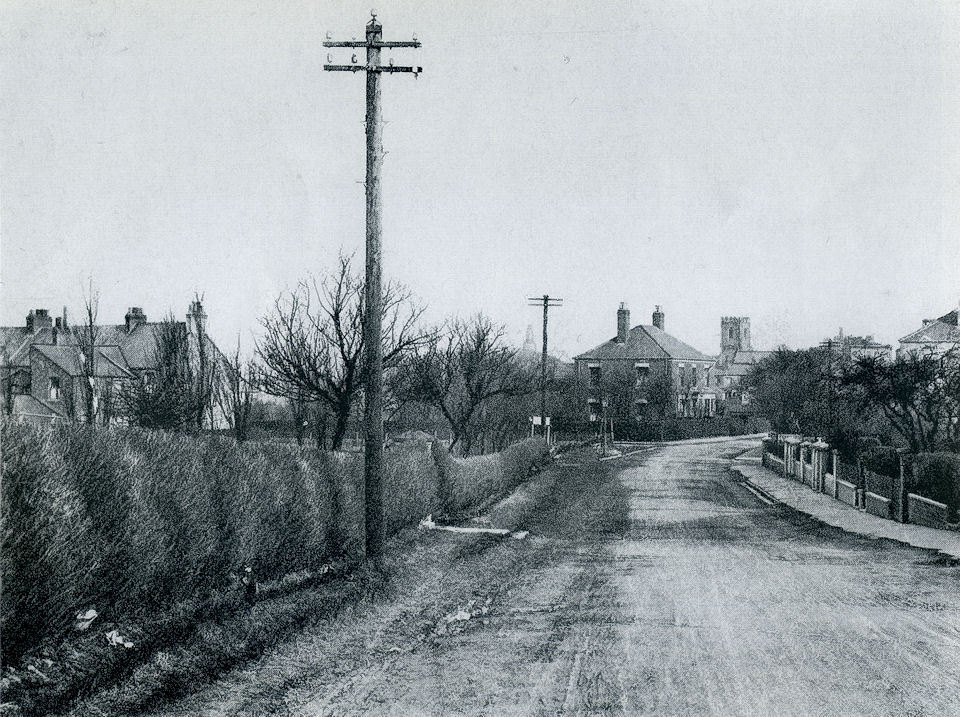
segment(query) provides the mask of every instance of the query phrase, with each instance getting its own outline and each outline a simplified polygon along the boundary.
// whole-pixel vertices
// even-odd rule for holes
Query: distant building
[[[712,369],[714,385],[722,391],[723,408],[727,413],[747,415],[752,413],[749,394],[741,384],[744,376],[758,363],[772,354],[772,351],[753,349],[750,331],[750,317],[725,316],[721,318],[721,355]]]
[[[0,327],[0,374],[5,412],[29,420],[85,419],[83,355],[74,329],[68,325],[66,307],[61,317],[52,317],[46,308],[29,311],[23,326]],[[98,415],[111,410],[111,403],[125,381],[151,381],[156,371],[156,336],[161,323],[150,323],[141,307],[131,307],[125,316],[123,325],[97,325],[94,355],[94,409]],[[191,330],[196,320],[205,321],[206,315],[200,301],[194,301],[189,307],[184,329],[193,345],[192,354],[196,355],[196,336]],[[206,338],[208,353],[216,361],[224,361],[222,355],[210,339]]]
[[[603,401],[623,400],[628,393],[632,404],[629,408],[632,417],[656,417],[656,408],[652,409],[645,394],[656,381],[668,388],[666,415],[686,417],[715,415],[717,406],[717,391],[709,386],[709,373],[716,360],[665,332],[665,316],[659,305],[652,314],[652,324],[630,327],[630,311],[622,302],[617,312],[617,334],[613,338],[574,358],[575,372],[588,387],[586,411],[591,421],[599,420],[603,413]]]
[[[839,358],[841,362],[854,362],[861,358],[888,358],[892,351],[892,346],[875,341],[872,335],[862,336],[845,335],[841,327],[836,337],[825,339],[821,342],[820,346],[832,352],[834,356]]]
[[[960,344],[960,326],[958,326],[958,310],[956,308],[937,319],[924,319],[921,328],[899,339],[898,356],[908,353],[921,354],[925,353],[940,356]]]

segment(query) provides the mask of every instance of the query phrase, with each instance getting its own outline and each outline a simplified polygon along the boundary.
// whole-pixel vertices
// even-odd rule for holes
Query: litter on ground
[[[472,527],[454,526],[440,525],[434,522],[431,515],[420,521],[419,526],[419,530],[440,530],[457,533],[504,535],[510,534],[511,530],[498,528]]]
[[[135,644],[125,638],[115,629],[104,634],[109,644],[116,646],[122,646],[126,648],[132,648]]]
[[[76,617],[77,622],[74,628],[79,631],[83,631],[89,628],[93,621],[98,617],[98,612],[92,608],[84,612],[78,613]]]

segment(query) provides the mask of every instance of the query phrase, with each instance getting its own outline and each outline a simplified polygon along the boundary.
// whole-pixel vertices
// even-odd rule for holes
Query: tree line
[[[341,255],[329,272],[303,280],[279,296],[260,322],[261,331],[250,358],[243,357],[239,340],[230,352],[221,352],[208,337],[206,324],[198,314],[181,323],[170,313],[154,329],[153,368],[119,386],[98,378],[100,334],[97,318],[99,298],[92,285],[84,292],[84,322],[73,329],[81,364],[80,394],[74,415],[92,423],[120,421],[152,429],[193,431],[217,424],[226,425],[239,442],[249,439],[255,426],[287,424],[298,443],[310,438],[323,448],[339,451],[361,411],[366,370],[364,363],[364,284],[350,255]],[[424,307],[405,286],[389,282],[383,289],[383,346],[387,423],[393,427],[445,428],[450,451],[466,455],[500,449],[528,431],[533,395],[539,388],[539,363],[508,344],[505,327],[480,313],[467,318],[453,317],[433,326],[424,321]],[[556,394],[555,371],[551,371],[549,389]]]
[[[957,346],[941,354],[904,352],[891,359],[885,356],[844,357],[827,346],[801,350],[780,349],[756,365],[743,380],[758,411],[770,420],[775,430],[821,436],[840,448],[851,446],[859,437],[871,436],[891,445],[900,445],[914,452],[960,450],[960,350]]]

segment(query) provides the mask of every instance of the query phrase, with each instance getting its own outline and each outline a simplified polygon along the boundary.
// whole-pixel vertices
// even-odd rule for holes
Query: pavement
[[[733,459],[757,443],[752,440],[666,446],[616,461],[601,462],[588,450],[523,485],[520,496],[489,512],[490,526],[529,531],[522,541],[509,536],[423,531],[395,548],[385,568],[393,575],[387,592],[372,594],[342,614],[326,616],[242,667],[224,672],[207,684],[148,706],[152,715],[536,715],[637,715],[744,717],[960,715],[960,566],[927,550],[847,532],[764,497],[730,468]],[[75,714],[104,714],[79,706]],[[761,478],[770,490],[781,488]]]
[[[756,457],[736,458],[732,463],[732,469],[742,475],[747,482],[767,497],[813,517],[829,525],[867,537],[893,540],[915,547],[937,551],[949,557],[960,559],[960,533],[917,525],[901,523],[870,514],[826,495],[814,491],[806,485],[783,476],[775,471],[762,466]]]

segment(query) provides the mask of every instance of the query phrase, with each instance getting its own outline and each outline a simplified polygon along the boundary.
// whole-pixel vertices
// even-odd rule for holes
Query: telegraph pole
[[[552,298],[545,293],[542,297],[528,297],[529,305],[542,305],[543,309],[543,331],[541,365],[540,392],[540,411],[542,435],[547,436],[546,415],[546,401],[548,333],[548,310],[550,306],[562,306],[563,299]]]
[[[376,14],[371,11],[371,19],[366,26],[366,39],[362,41],[324,41],[323,47],[366,48],[366,65],[357,64],[357,55],[353,54],[350,65],[324,64],[324,71],[366,72],[366,223],[365,312],[363,328],[364,353],[365,513],[366,555],[375,559],[381,554],[385,538],[385,525],[383,513],[382,468],[383,458],[383,362],[381,336],[382,310],[381,278],[382,274],[381,210],[382,202],[380,176],[383,158],[380,77],[382,73],[404,72],[418,75],[423,68],[411,66],[394,66],[392,58],[386,66],[380,64],[381,48],[420,48],[418,40],[386,42],[382,41],[382,27],[377,21]]]

